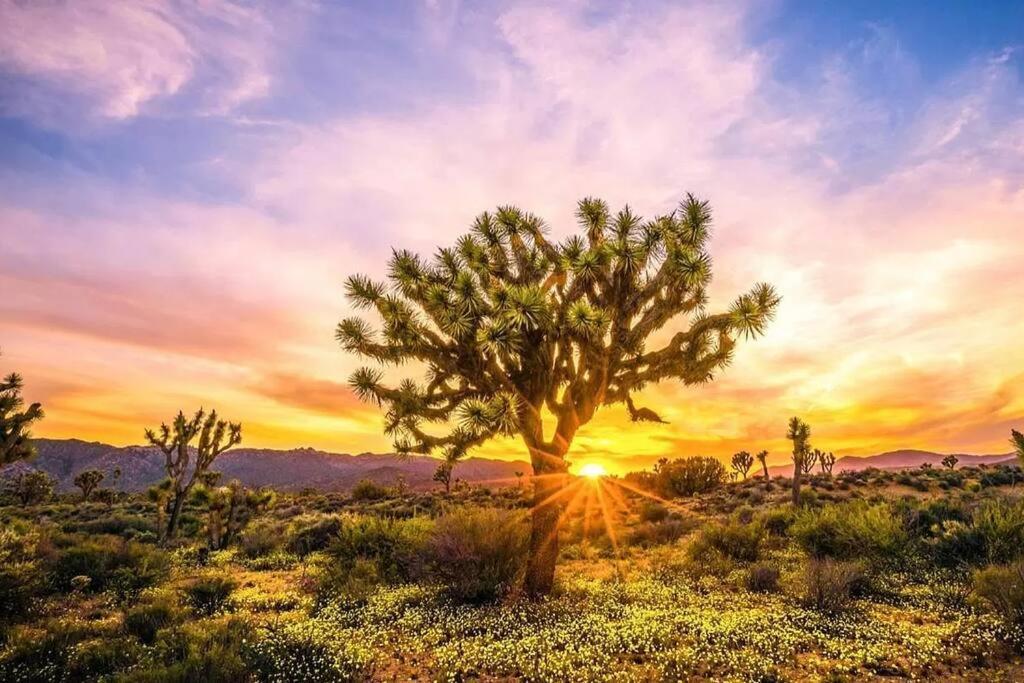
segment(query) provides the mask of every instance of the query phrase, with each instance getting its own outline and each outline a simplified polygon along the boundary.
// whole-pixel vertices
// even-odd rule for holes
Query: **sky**
[[[43,402],[47,415],[35,435],[130,444],[179,409],[213,408],[243,425],[246,446],[312,447],[341,452],[388,451],[377,407],[358,403],[345,382],[359,361],[337,348],[332,330],[348,314],[342,283],[353,272],[382,276],[392,246],[429,254],[459,237],[481,211],[512,202],[545,218],[557,238],[572,233],[575,201],[593,195],[648,216],[669,212],[688,191],[710,201],[714,209],[712,311],[763,279],[785,297],[765,337],[741,345],[734,363],[708,386],[650,386],[638,402],[656,408],[669,425],[631,424],[621,406],[606,408],[576,436],[570,460],[603,462],[613,472],[648,466],[661,457],[769,450],[772,465],[787,460],[786,421],[798,414],[812,425],[812,444],[845,456],[904,448],[977,453],[1007,453],[1009,431],[1024,421],[1024,3],[760,2],[376,2],[177,0],[0,0],[0,371],[24,374],[27,398]],[[499,439],[476,451],[487,457],[523,458],[519,442]]]

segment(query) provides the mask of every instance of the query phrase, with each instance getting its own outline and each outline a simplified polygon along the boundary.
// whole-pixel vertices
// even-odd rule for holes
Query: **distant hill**
[[[347,490],[360,480],[369,479],[382,484],[395,484],[402,475],[409,487],[423,489],[438,485],[431,481],[439,461],[433,457],[366,453],[355,455],[330,453],[308,448],[285,450],[238,448],[229,451],[218,458],[213,469],[222,472],[224,482],[236,478],[249,487],[268,486],[289,491],[310,487],[325,490]],[[43,470],[57,479],[59,489],[67,490],[73,487],[72,480],[81,471],[94,468],[108,473],[103,486],[111,486],[113,469],[120,468],[122,474],[118,489],[129,491],[141,491],[164,478],[163,454],[155,448],[139,446],[120,447],[77,440],[34,439],[38,456],[28,463],[16,463],[0,470],[0,477],[26,467]],[[530,465],[524,461],[503,461],[480,458],[469,458],[456,465],[455,477],[466,481],[507,485],[516,483],[515,471],[530,473]]]
[[[857,471],[873,467],[880,469],[898,469],[917,468],[926,462],[936,467],[940,467],[945,454],[919,450],[898,450],[870,456],[845,456],[838,458],[832,470],[836,474],[846,471]],[[1016,460],[1012,453],[984,455],[954,454],[958,459],[957,467],[986,464],[995,464]],[[792,464],[769,466],[769,472],[772,477],[779,476],[792,476]],[[755,467],[751,472],[758,471]]]

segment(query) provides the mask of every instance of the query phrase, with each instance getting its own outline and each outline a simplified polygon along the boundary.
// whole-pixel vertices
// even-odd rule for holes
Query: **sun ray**
[[[605,481],[602,479],[598,481],[596,489],[598,500],[607,533],[612,544],[615,559],[614,564],[617,576],[621,581],[624,577],[621,565],[621,554],[617,536],[614,530],[611,517],[611,513],[609,509],[603,492],[604,490]]]

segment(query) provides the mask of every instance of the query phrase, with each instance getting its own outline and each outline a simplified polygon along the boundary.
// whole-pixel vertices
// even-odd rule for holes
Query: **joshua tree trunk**
[[[534,491],[531,515],[531,538],[525,585],[528,594],[535,597],[548,594],[553,586],[555,569],[559,550],[558,533],[563,502],[559,496],[566,483],[567,467],[565,457],[580,422],[578,412],[568,411],[559,416],[559,423],[550,443],[543,442],[543,432],[539,417],[539,410],[534,410],[528,419],[525,440],[529,447],[534,476]]]
[[[801,475],[801,462],[794,462],[794,471],[792,483],[792,501],[794,506],[799,505],[800,499]]]
[[[770,482],[770,477],[767,464],[764,461],[762,462],[764,474],[764,478],[766,482]]]
[[[564,485],[564,478],[548,472],[549,476],[535,479],[533,507],[531,514],[532,527],[531,531],[530,548],[526,578],[526,590],[530,595],[539,596],[549,593],[553,585],[556,562],[559,550],[558,535],[558,527],[561,510],[557,495]]]
[[[188,491],[176,493],[174,498],[169,517],[166,532],[164,536],[164,540],[168,540],[173,539],[176,535],[181,512]]]

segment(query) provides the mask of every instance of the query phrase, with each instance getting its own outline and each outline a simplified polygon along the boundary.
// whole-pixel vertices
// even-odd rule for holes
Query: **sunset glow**
[[[606,476],[608,473],[603,464],[595,462],[585,463],[580,469],[579,474],[580,476],[588,478],[595,479]]]
[[[732,364],[707,385],[651,384],[636,399],[668,423],[633,422],[621,405],[605,408],[575,436],[570,457],[588,478],[650,466],[661,457],[768,450],[771,466],[787,461],[786,418],[798,414],[814,426],[813,442],[842,456],[913,447],[944,452],[1005,453],[1009,429],[1024,423],[1024,88],[1019,35],[1017,13],[981,30],[952,9],[946,19],[854,2],[839,13],[788,3],[535,3],[424,2],[400,11],[385,3],[260,2],[28,3],[0,0],[0,372],[21,372],[27,399],[46,406],[35,435],[131,444],[170,413],[206,406],[245,424],[245,446],[389,452],[380,410],[357,400],[345,382],[359,360],[340,351],[332,336],[337,320],[355,313],[343,299],[343,279],[355,271],[382,278],[393,246],[429,255],[453,242],[482,210],[513,202],[543,218],[557,240],[575,231],[574,202],[592,194],[647,217],[672,210],[687,190],[709,200],[714,209],[712,307],[720,308],[752,282],[770,281],[783,295],[777,318],[756,343],[740,344]],[[522,440],[503,437],[473,451],[484,458],[528,459]]]

